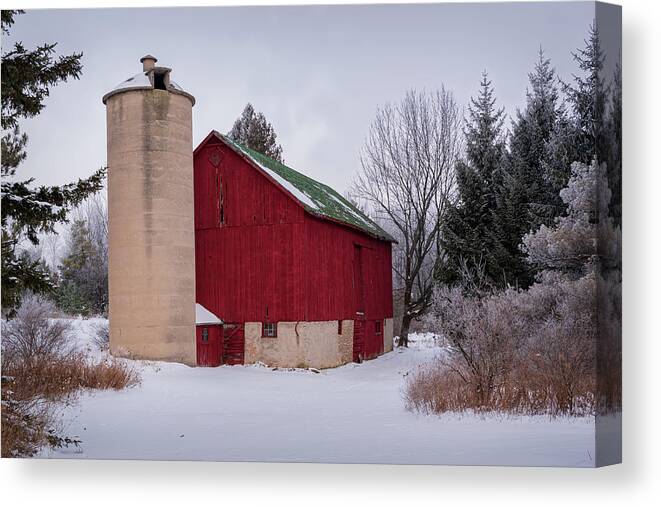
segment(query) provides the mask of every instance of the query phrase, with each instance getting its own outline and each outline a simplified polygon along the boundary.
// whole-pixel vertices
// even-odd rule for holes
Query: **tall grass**
[[[614,347],[597,351],[598,340],[607,342],[609,330],[616,330],[619,324],[617,311],[610,311],[602,304],[598,320],[596,298],[599,275],[591,274],[578,279],[558,279],[534,285],[526,291],[510,290],[484,297],[468,297],[457,290],[439,291],[435,297],[434,310],[428,319],[430,325],[447,339],[450,352],[430,364],[421,367],[408,376],[404,396],[408,409],[428,413],[475,411],[496,411],[521,414],[581,415],[617,410],[621,403],[619,359],[620,350]],[[609,358],[610,369],[598,368],[597,357]]]
[[[75,351],[70,345],[71,325],[65,321],[54,319],[55,310],[52,304],[41,297],[32,295],[25,298],[14,319],[2,324],[2,430],[1,435],[2,457],[31,456],[45,445],[56,446],[78,444],[75,440],[58,434],[58,422],[54,414],[54,403],[70,403],[82,389],[122,389],[140,382],[138,373],[119,360],[94,362],[82,353]]]
[[[462,377],[453,366],[442,360],[438,360],[420,368],[408,377],[405,393],[405,402],[408,409],[424,413],[465,412],[497,412],[522,415],[572,415],[576,416],[593,414],[595,409],[595,377],[587,375],[570,383],[558,382],[556,376],[546,374],[541,370],[533,371],[524,369],[520,372],[514,372],[494,385],[487,385],[485,389]]]

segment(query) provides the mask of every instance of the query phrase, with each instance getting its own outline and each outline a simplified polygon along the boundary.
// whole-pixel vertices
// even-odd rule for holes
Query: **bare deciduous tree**
[[[455,181],[454,166],[461,153],[461,115],[451,92],[442,88],[435,92],[409,91],[401,102],[387,105],[377,111],[376,117],[371,126],[361,158],[362,170],[354,183],[354,194],[363,199],[379,222],[392,232],[398,243],[393,249],[393,270],[396,283],[403,291],[404,308],[399,345],[407,347],[410,322],[427,309],[433,288],[433,271],[435,260],[441,253],[439,233],[447,210],[452,203],[455,193]]]
[[[106,198],[104,194],[100,193],[96,193],[86,200],[83,203],[75,212],[74,219],[84,220],[87,226],[91,239],[98,249],[104,252],[104,257],[107,258],[108,240],[108,211]]]
[[[40,240],[41,253],[41,257],[48,266],[54,271],[57,267],[61,259],[61,252],[62,248],[61,235],[60,233],[52,233],[43,235]]]

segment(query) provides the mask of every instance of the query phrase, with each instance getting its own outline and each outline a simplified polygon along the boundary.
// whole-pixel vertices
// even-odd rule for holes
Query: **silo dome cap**
[[[157,59],[157,58],[149,54],[148,54],[139,59],[142,64],[146,60],[152,60],[155,62],[159,61]]]
[[[167,67],[158,67],[153,64],[158,60],[153,56],[148,54],[142,57],[140,61],[143,65],[143,71],[131,77],[120,83],[103,96],[102,101],[105,104],[108,98],[114,95],[127,91],[138,90],[161,89],[169,92],[186,96],[190,99],[193,105],[195,104],[195,98],[175,82],[170,79],[170,75],[171,69]]]

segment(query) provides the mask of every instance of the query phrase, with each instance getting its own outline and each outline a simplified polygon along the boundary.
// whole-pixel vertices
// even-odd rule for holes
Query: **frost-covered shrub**
[[[28,363],[6,363],[3,355],[2,402],[2,457],[31,456],[43,446],[59,447],[78,444],[77,440],[59,435],[58,411],[57,407],[72,401],[81,389],[112,389],[119,390],[139,383],[139,374],[124,362],[117,360],[109,360],[96,363],[91,361],[80,352],[64,357],[41,357]]]
[[[551,278],[562,273],[575,277],[592,274],[593,287],[590,296],[596,317],[592,328],[596,351],[593,362],[599,365],[596,390],[600,394],[595,407],[600,411],[618,410],[621,405],[621,231],[609,214],[609,206],[612,194],[608,186],[607,172],[605,164],[599,165],[594,162],[588,166],[577,162],[572,165],[570,179],[566,188],[561,191],[560,196],[567,205],[566,216],[558,218],[553,228],[542,227],[524,237],[522,247],[528,255],[529,261],[544,269],[541,280],[552,284]],[[562,331],[553,342],[562,342]]]
[[[26,293],[13,319],[2,323],[2,456],[7,457],[31,455],[51,438],[55,438],[54,432],[48,432],[54,423],[50,403],[38,392],[49,381],[36,375],[35,368],[40,364],[47,361],[55,361],[68,355],[71,350],[68,345],[70,327],[67,322],[52,319],[58,315],[53,303],[41,296]],[[29,386],[25,379],[30,379]]]
[[[548,313],[544,316],[538,316],[529,322],[530,337],[517,366],[516,381],[532,398],[529,404],[532,410],[547,409],[553,413],[591,413],[594,409],[596,362],[596,342],[598,333],[595,300],[597,274],[591,273],[577,280],[566,280],[551,284],[537,283],[528,291],[521,294],[522,299],[528,300],[527,305],[535,305],[543,301],[552,303],[546,309]]]
[[[520,329],[520,315],[510,311],[510,298],[508,292],[502,297],[477,298],[465,296],[459,289],[441,290],[436,291],[432,311],[428,318],[437,322],[437,332],[443,334],[452,348],[451,358],[445,365],[469,386],[476,406],[489,405],[494,402],[493,398],[497,393],[497,388],[506,381],[517,353],[522,345],[520,333],[513,333],[512,329]]]
[[[436,323],[438,332],[444,335],[451,348],[449,354],[435,363],[424,367],[410,377],[407,388],[407,402],[410,408],[426,411],[499,410],[521,413],[587,413],[593,410],[595,385],[595,345],[597,330],[594,297],[596,286],[595,275],[591,274],[576,280],[567,278],[549,283],[537,283],[526,291],[509,290],[483,298],[467,297],[458,290],[440,290],[435,294],[433,312],[427,319]]]
[[[92,338],[94,343],[101,351],[105,351],[109,349],[109,328],[108,323],[102,323],[95,326],[95,333]]]
[[[48,428],[52,425],[53,419],[49,404],[38,398],[22,399],[16,391],[16,382],[13,376],[2,374],[2,409],[1,413],[2,425],[1,438],[2,458],[11,457],[31,456],[43,445],[47,442],[50,435]]]
[[[57,309],[51,301],[39,295],[27,294],[24,298],[14,318],[2,324],[2,342],[3,364],[6,360],[27,363],[41,357],[60,357],[69,354],[72,350],[69,344],[69,337],[71,330],[71,326],[67,321],[55,319],[58,315]]]
[[[622,396],[622,296],[621,271],[613,270],[597,278],[596,304],[599,312],[598,323],[597,358],[598,369],[597,382],[597,412],[604,413],[621,410]]]
[[[53,402],[66,403],[71,401],[81,389],[121,389],[135,384],[140,380],[137,372],[123,362],[117,360],[93,362],[82,352],[76,352],[70,344],[71,325],[67,321],[56,319],[57,313],[54,304],[40,296],[26,295],[14,318],[2,324],[2,457],[30,456],[44,446],[77,445],[77,440],[58,435],[57,411]],[[103,335],[105,330],[100,330],[98,334]]]

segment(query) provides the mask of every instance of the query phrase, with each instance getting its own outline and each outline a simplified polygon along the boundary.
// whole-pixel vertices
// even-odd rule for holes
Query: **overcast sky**
[[[24,177],[35,176],[38,183],[59,184],[88,175],[106,162],[105,110],[100,97],[112,87],[141,71],[140,57],[149,52],[159,58],[159,64],[173,68],[172,79],[197,98],[193,113],[193,142],[195,146],[213,129],[226,133],[248,100],[274,124],[288,165],[344,192],[360,164],[358,155],[378,105],[399,100],[409,88],[437,89],[442,83],[453,92],[462,108],[476,91],[482,70],[488,70],[499,102],[511,116],[524,101],[527,78],[541,44],[561,77],[568,79],[577,70],[569,52],[582,45],[595,12],[592,2],[565,3],[465,4],[366,6],[250,7],[148,9],[35,10],[18,17],[10,38],[3,38],[3,46],[20,39],[29,47],[45,42],[58,42],[58,51],[65,54],[81,50],[84,54],[82,79],[54,87],[41,115],[22,124],[29,137],[28,158],[18,172]]]

